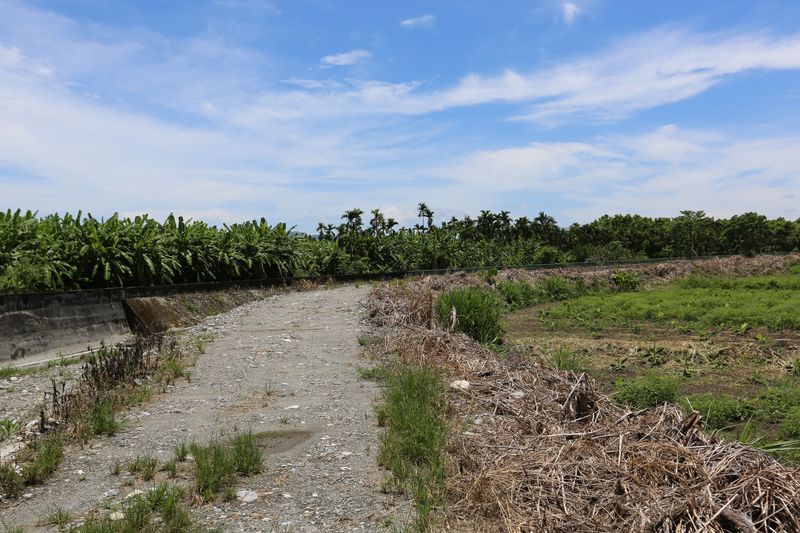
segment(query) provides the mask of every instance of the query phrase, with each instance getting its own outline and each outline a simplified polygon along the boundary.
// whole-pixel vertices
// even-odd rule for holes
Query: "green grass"
[[[505,307],[499,296],[494,290],[483,287],[470,286],[451,290],[440,295],[434,303],[438,325],[444,329],[449,329],[451,325],[451,311],[455,307],[456,315],[455,329],[468,335],[479,342],[488,344],[496,342],[502,334],[501,315]]]
[[[7,366],[5,367],[0,367],[0,379],[5,379],[11,377],[17,376],[30,375],[38,373],[44,371],[43,367],[15,367]]]
[[[752,408],[747,401],[728,396],[711,393],[701,393],[688,396],[681,403],[682,407],[688,412],[695,410],[701,413],[705,421],[706,427],[713,429],[722,429],[731,425],[731,423],[743,421],[749,418],[752,414]]]
[[[55,506],[50,510],[40,522],[40,526],[48,526],[46,525],[54,526],[60,529],[65,529],[66,527],[72,519],[71,514],[59,506]]]
[[[153,479],[158,465],[157,459],[151,456],[144,455],[146,456],[138,456],[128,464],[128,470],[131,474],[140,476],[145,481],[149,481]]]
[[[542,320],[556,327],[582,327],[595,331],[620,326],[627,327],[646,321],[658,326],[688,331],[725,330],[746,334],[751,328],[763,326],[773,330],[799,330],[800,324],[800,273],[780,276],[755,276],[738,278],[718,277],[695,277],[673,282],[663,287],[647,291],[585,296],[559,304],[540,313]]]
[[[105,435],[112,436],[120,429],[120,425],[116,419],[113,402],[109,401],[105,401],[100,403],[90,412],[89,423],[90,430],[93,435]]]
[[[63,456],[63,441],[60,435],[54,435],[40,438],[29,445],[29,449],[33,455],[33,459],[22,467],[22,476],[26,485],[42,484],[57,468]]]
[[[356,369],[360,379],[368,381],[383,382],[391,375],[391,371],[385,366],[379,365],[370,368],[360,367]]]
[[[676,378],[652,372],[634,379],[621,379],[614,383],[614,399],[633,408],[643,409],[657,406],[667,402],[675,402],[678,396],[679,384]]]
[[[10,498],[15,498],[22,494],[25,485],[23,477],[16,470],[13,465],[6,463],[2,463],[0,466],[0,493],[1,493]]]
[[[440,377],[434,370],[426,367],[417,368],[409,367],[393,373],[387,381],[384,402],[377,410],[379,423],[387,428],[382,435],[379,463],[393,472],[396,487],[412,496],[418,512],[414,526],[419,531],[425,531],[433,517],[433,512],[443,504],[444,484],[444,459],[446,428],[444,417],[444,387]]]
[[[263,467],[263,456],[255,436],[251,431],[235,433],[228,441],[213,439],[204,445],[192,443],[189,447],[195,461],[195,492],[206,500],[213,500],[218,494],[231,486],[237,474],[245,476],[253,475],[261,471]]]
[[[146,496],[137,496],[126,502],[124,507],[119,511],[123,514],[121,519],[113,520],[108,515],[102,518],[92,516],[81,526],[72,530],[73,533],[136,533],[161,531],[171,533],[197,533],[208,531],[194,524],[183,501],[184,497],[184,490],[179,486],[163,482],[150,489]]]

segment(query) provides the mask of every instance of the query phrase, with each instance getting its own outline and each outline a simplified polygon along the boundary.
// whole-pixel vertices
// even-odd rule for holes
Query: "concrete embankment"
[[[152,333],[177,325],[177,317],[161,297],[131,297],[123,290],[99,290],[91,291],[11,295],[0,295],[0,365],[25,362],[84,350],[88,347],[96,348],[103,342],[108,344],[119,342],[133,331]]]

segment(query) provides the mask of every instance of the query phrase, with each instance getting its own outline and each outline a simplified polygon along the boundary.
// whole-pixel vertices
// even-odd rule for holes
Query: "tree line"
[[[800,220],[770,219],[753,211],[722,220],[708,216],[702,211],[681,211],[679,216],[653,218],[636,215],[605,215],[589,223],[561,227],[553,217],[541,211],[535,218],[512,218],[509,211],[483,211],[476,217],[465,216],[435,223],[434,212],[423,203],[418,206],[419,223],[405,228],[376,208],[367,215],[360,208],[346,211],[337,225],[320,223],[314,236],[296,232],[284,223],[271,225],[264,219],[219,227],[171,215],[162,223],[147,216],[98,218],[80,213],[39,217],[36,212],[0,211],[0,293],[215,281],[229,281],[273,277],[307,276],[494,266],[513,266],[561,262],[576,262],[800,251]]]

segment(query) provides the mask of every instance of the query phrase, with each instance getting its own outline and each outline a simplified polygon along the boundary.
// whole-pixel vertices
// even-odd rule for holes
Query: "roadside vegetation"
[[[687,531],[696,529],[766,531],[800,529],[800,488],[796,466],[800,461],[800,330],[797,325],[798,256],[781,258],[725,259],[705,264],[557,272],[497,271],[429,277],[378,285],[372,292],[369,311],[374,330],[369,348],[385,365],[361,371],[362,377],[382,380],[387,390],[378,415],[386,425],[385,440],[400,441],[405,437],[427,442],[418,435],[426,420],[440,420],[444,464],[440,497],[432,507],[405,487],[417,505],[417,528],[494,531],[521,530],[607,530]],[[428,416],[419,415],[419,392],[412,402],[390,386],[399,371],[438,375],[442,386]],[[609,315],[603,329],[586,321],[555,322],[549,313],[564,308],[584,309],[588,303]],[[404,447],[384,445],[380,461],[393,470],[392,482],[402,487],[405,473],[415,469],[385,460],[384,454]],[[634,320],[615,315],[619,301],[636,302],[644,309]],[[693,314],[648,318],[647,307],[670,308]],[[393,433],[385,409],[397,405],[398,435]],[[412,447],[399,456],[415,457]],[[440,449],[430,442],[425,449]]]
[[[701,211],[684,211],[675,218],[649,218],[636,215],[603,216],[589,223],[559,227],[554,218],[543,212],[533,218],[511,218],[509,211],[482,211],[478,217],[453,218],[435,225],[433,212],[423,202],[418,209],[420,222],[412,227],[403,227],[376,209],[366,215],[360,208],[346,211],[338,224],[319,223],[315,236],[298,233],[283,223],[271,225],[264,219],[219,227],[170,215],[162,223],[147,216],[99,219],[81,213],[40,216],[33,212],[12,211],[0,212],[0,293],[255,279],[270,277],[309,276],[434,269],[524,265],[569,262],[600,261],[793,251],[800,249],[800,221],[767,218],[756,213],[746,213],[726,219],[709,218]]]
[[[58,469],[66,445],[73,442],[83,444],[96,437],[114,435],[122,426],[117,413],[133,405],[140,405],[156,388],[166,387],[179,378],[189,379],[187,367],[193,364],[203,345],[181,343],[173,336],[156,336],[146,339],[140,338],[131,346],[104,347],[86,357],[76,380],[70,384],[53,382],[52,390],[46,393],[40,412],[37,432],[13,458],[0,464],[0,493],[8,498],[18,498],[26,487],[43,483]],[[152,478],[154,466],[144,457],[130,467],[144,477]],[[12,419],[0,424],[1,441],[10,437],[20,428]]]

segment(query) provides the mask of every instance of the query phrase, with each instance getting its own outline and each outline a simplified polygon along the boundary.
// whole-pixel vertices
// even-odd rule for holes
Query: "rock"
[[[111,498],[118,495],[119,491],[115,489],[110,489],[102,494],[102,498]]]
[[[510,396],[515,399],[520,399],[525,397],[526,396],[525,392],[521,391],[515,391],[511,393]]]
[[[25,493],[24,495],[23,493],[23,498],[28,499],[32,498],[33,497],[33,493]]]
[[[245,503],[254,502],[258,497],[257,493],[251,490],[241,489],[236,491],[236,495],[237,499]]]
[[[283,409],[286,410],[291,410],[298,409],[301,407],[298,405],[291,405]]]
[[[124,513],[121,511],[114,511],[108,515],[109,520],[114,521],[116,521],[120,520],[124,518]]]
[[[456,380],[450,383],[450,388],[457,390],[466,391],[470,390],[471,385],[468,381],[464,380]]]
[[[124,497],[127,499],[134,498],[132,497],[138,496],[143,494],[143,491],[136,489]]]

